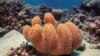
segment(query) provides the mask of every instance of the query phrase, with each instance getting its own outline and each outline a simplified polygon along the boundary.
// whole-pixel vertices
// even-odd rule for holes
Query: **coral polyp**
[[[31,27],[29,25],[25,25],[23,28],[23,34],[26,40],[30,41],[29,34],[30,36]]]
[[[32,20],[31,24],[33,25],[38,24],[42,25],[40,24],[42,24],[41,20],[39,16],[35,16]]]
[[[51,13],[46,13],[44,16],[44,20],[45,24],[44,25],[40,25],[40,23],[35,23],[37,24],[33,23],[36,21],[32,21],[32,24],[31,31],[27,31],[27,29],[23,29],[23,33],[26,37],[26,34],[27,36],[31,41],[33,45],[34,45],[36,49],[42,53],[47,53],[53,55],[58,55],[56,56],[64,54],[70,54],[74,49],[78,48],[81,43],[82,40],[80,31],[79,30],[75,24],[71,22],[61,23],[57,24],[59,23],[56,21]],[[38,19],[39,17],[36,18],[32,20],[34,20],[38,21]],[[24,33],[27,32],[31,34],[29,35],[27,35],[27,33]]]
[[[54,25],[56,27],[58,23],[55,19],[53,15],[50,13],[45,13],[44,18],[44,22],[46,23],[50,23]]]

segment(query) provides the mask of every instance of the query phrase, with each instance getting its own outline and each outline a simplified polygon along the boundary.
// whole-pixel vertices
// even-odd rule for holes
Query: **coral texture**
[[[78,48],[78,46],[81,42],[82,41],[81,36],[81,34],[78,28],[79,27],[77,27],[71,22],[67,22],[66,25],[70,30],[72,34],[73,40],[72,48],[74,49]],[[80,42],[77,42],[78,41]]]
[[[32,20],[31,24],[33,25],[38,24],[42,25],[40,24],[42,24],[41,20],[39,16],[35,16]]]
[[[30,41],[29,34],[30,36],[31,27],[29,25],[25,25],[23,28],[23,34],[26,40],[29,41]]]
[[[55,19],[53,15],[50,13],[45,13],[44,18],[44,22],[46,23],[50,23],[54,25],[56,27],[58,23]]]
[[[32,25],[31,30],[30,32],[30,27],[26,27],[26,26],[24,27],[23,32],[24,35],[27,40],[29,39],[38,51],[42,52],[43,53],[48,53],[52,55],[56,55],[69,54],[75,49],[78,48],[81,43],[82,40],[80,31],[79,31],[78,27],[73,24],[72,22],[60,23],[58,25],[58,23],[55,19],[53,15],[50,13],[46,13],[44,16],[44,23],[43,27],[41,24],[40,26],[40,18],[38,17],[34,17],[32,21]],[[28,33],[29,35],[26,34]]]

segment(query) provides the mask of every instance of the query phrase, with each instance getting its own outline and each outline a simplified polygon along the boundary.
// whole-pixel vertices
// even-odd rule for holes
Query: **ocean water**
[[[27,4],[29,4],[33,6],[37,6],[43,4],[45,4],[51,7],[58,9],[71,9],[75,6],[79,6],[82,2],[84,0],[25,0],[23,1]]]

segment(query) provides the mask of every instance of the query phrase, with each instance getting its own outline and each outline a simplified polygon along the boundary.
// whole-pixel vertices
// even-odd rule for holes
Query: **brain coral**
[[[23,32],[23,33],[25,37],[28,41],[31,41],[33,45],[34,45],[37,50],[43,53],[48,53],[54,55],[70,54],[74,49],[78,48],[81,43],[82,39],[81,33],[80,32],[78,28],[75,24],[71,22],[61,23],[58,24],[58,23],[55,19],[51,13],[46,13],[44,16],[44,23],[46,24],[42,25],[41,22],[39,15],[37,18],[37,16],[33,18],[35,19],[32,20],[32,25],[31,27],[27,25],[25,27],[24,25]]]

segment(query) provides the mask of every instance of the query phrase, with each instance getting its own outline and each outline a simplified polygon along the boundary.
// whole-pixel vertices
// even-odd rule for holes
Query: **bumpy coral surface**
[[[35,17],[32,21],[32,25],[31,28],[27,26],[24,27],[23,32],[24,35],[27,40],[31,41],[33,45],[34,45],[37,50],[43,53],[48,53],[54,55],[55,55],[70,54],[74,49],[78,48],[81,43],[82,40],[80,31],[79,31],[78,27],[73,24],[72,22],[61,23],[57,24],[59,23],[56,21],[51,13],[46,13],[44,16],[44,23],[46,23],[42,26],[43,25],[39,25],[41,24],[40,19],[39,17]]]

